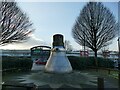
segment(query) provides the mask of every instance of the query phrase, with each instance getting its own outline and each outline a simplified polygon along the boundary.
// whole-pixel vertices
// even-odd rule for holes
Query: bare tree
[[[1,16],[0,21],[0,30],[1,34],[0,41],[0,45],[4,45],[14,42],[20,42],[26,40],[27,40],[29,34],[33,31],[32,24],[29,20],[29,19],[26,15],[26,14],[22,12],[20,8],[18,7],[16,2],[0,2],[0,11],[1,15],[0,16]]]
[[[72,45],[71,45],[69,40],[65,40],[65,46],[64,44],[66,51],[70,52],[68,51],[72,51]]]
[[[78,44],[84,46],[85,44],[85,46],[90,48],[91,49],[95,52],[95,57],[97,57],[97,51],[101,49],[103,47],[110,44],[111,40],[115,37],[115,31],[117,27],[117,24],[115,18],[108,8],[104,6],[101,2],[90,2],[88,3],[87,3],[81,11],[80,14],[76,20],[76,21],[72,29],[72,33],[73,37]]]

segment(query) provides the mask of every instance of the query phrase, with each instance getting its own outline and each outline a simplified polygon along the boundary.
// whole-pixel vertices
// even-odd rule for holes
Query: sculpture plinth
[[[45,66],[45,70],[46,72],[57,73],[68,73],[72,72],[72,68],[70,63],[66,55],[66,52],[64,48],[63,37],[63,35],[59,34],[57,34],[53,36],[53,49],[51,50],[51,54]]]

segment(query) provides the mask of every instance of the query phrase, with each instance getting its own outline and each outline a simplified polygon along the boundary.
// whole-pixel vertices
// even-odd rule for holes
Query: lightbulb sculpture
[[[45,72],[56,73],[68,73],[72,72],[72,68],[70,63],[66,55],[66,52],[64,48],[63,35],[59,34],[55,34],[53,37],[53,48],[52,48],[50,56],[45,66]]]

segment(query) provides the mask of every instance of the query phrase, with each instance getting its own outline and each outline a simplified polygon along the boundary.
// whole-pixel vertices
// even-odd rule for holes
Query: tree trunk
[[[96,71],[98,71],[98,66],[97,55],[97,50],[94,50],[95,55],[94,53],[95,57],[95,61]]]
[[[94,51],[95,55],[95,58],[97,58],[97,50]]]

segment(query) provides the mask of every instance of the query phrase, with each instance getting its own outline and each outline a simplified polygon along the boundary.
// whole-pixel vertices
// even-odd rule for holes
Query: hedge
[[[7,56],[3,56],[2,59],[2,70],[6,70],[7,68],[7,70],[12,69],[16,69],[27,70],[31,69],[32,65],[32,61],[30,57],[15,57]]]
[[[11,69],[16,68],[14,69],[30,70],[32,67],[32,63],[33,63],[30,57],[15,57],[6,56],[2,57],[2,68],[3,70],[7,69]],[[68,56],[68,58],[71,64],[73,69],[77,70],[86,69],[90,67],[88,66],[95,66],[95,61],[94,57],[80,57],[72,56]],[[114,68],[114,62],[108,59],[98,58],[97,59],[98,63],[98,67],[110,68]]]
[[[68,58],[71,64],[73,69],[78,70],[90,68],[88,67],[91,66],[93,67],[96,66],[95,63],[95,58],[93,57],[80,57],[72,56],[68,56]],[[114,62],[108,59],[101,58],[97,58],[98,66],[99,67],[110,68],[114,68]]]

